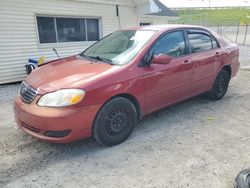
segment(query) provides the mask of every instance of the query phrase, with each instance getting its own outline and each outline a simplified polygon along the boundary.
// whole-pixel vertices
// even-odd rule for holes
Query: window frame
[[[212,43],[212,47],[213,45],[213,39],[216,43],[217,47],[213,47],[213,50],[214,49],[220,48],[220,45],[216,38],[212,35],[211,34]]]
[[[39,14],[35,14],[34,18],[35,20],[36,26],[36,30],[38,46],[41,47],[58,46],[63,46],[72,44],[80,44],[84,43],[87,45],[92,44],[98,41],[88,41],[87,32],[87,23],[86,25],[87,20],[85,19],[94,19],[98,20],[98,24],[99,40],[101,39],[103,35],[102,18],[97,16],[96,17],[92,16],[77,16],[59,15],[49,15]],[[86,34],[85,32],[86,37],[86,41],[77,41],[59,42],[58,39],[58,34],[57,27],[56,18],[69,18],[84,19]],[[54,24],[56,36],[56,41],[58,42],[46,43],[40,43],[40,38],[39,33],[38,22],[37,17],[42,17],[53,18],[54,20]]]
[[[188,44],[189,47],[188,48],[190,56],[192,54],[202,53],[210,51],[216,49],[221,48],[221,47],[218,41],[208,30],[201,28],[185,28],[184,30]],[[207,50],[196,52],[192,52],[190,40],[188,36],[188,35],[191,29],[192,30],[194,31],[190,33],[199,34],[204,34],[210,37],[211,42],[211,46],[212,48]],[[213,46],[212,39],[216,42],[217,46],[215,49]]]
[[[179,29],[174,29],[168,30],[159,35],[158,37],[153,43],[146,52],[141,59],[139,63],[139,67],[146,67],[150,65],[152,63],[150,62],[144,62],[144,60],[145,56],[149,54],[154,47],[157,42],[166,35],[174,32],[178,32],[178,31],[183,33],[183,36],[185,44],[185,54],[177,57],[172,57],[172,59],[176,59],[186,57],[184,56],[190,55],[189,51],[189,47],[185,31],[183,28],[177,28]]]

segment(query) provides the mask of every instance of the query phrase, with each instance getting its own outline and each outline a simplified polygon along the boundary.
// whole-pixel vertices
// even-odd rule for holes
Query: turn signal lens
[[[76,104],[82,100],[83,96],[84,95],[74,95],[76,96],[72,96],[70,100],[70,103],[71,105]]]

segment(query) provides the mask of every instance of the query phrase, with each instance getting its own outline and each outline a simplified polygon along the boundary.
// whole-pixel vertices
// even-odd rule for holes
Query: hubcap
[[[128,126],[129,122],[128,118],[128,114],[125,110],[121,109],[117,109],[111,113],[106,117],[105,126],[106,133],[111,136],[115,136],[119,134]]]

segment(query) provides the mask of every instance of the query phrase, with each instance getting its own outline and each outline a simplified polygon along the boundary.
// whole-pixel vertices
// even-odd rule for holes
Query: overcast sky
[[[177,7],[209,7],[209,0],[159,0],[163,3],[168,7],[172,8]],[[217,7],[234,6],[250,6],[250,0],[210,0],[211,7]]]

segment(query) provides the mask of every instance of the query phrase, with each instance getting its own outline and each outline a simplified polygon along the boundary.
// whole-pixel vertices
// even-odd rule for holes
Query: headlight
[[[39,106],[58,107],[62,107],[71,105],[79,103],[84,97],[85,96],[85,92],[83,90],[77,89],[63,89],[61,90],[60,90],[46,94],[39,99],[38,104]]]

